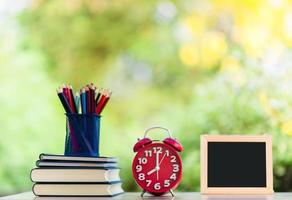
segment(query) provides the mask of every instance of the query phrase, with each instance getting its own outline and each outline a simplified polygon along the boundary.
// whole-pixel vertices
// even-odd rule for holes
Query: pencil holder
[[[100,129],[100,116],[96,114],[66,114],[66,133],[65,146],[65,150],[64,154],[67,156],[78,156],[99,157],[99,151]]]

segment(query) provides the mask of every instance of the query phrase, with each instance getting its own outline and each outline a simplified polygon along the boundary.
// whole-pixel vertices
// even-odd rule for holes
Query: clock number
[[[153,147],[154,154],[155,153],[162,153],[162,147]]]
[[[148,157],[152,157],[152,151],[151,150],[147,150],[145,151],[144,152],[145,156]]]
[[[176,180],[176,175],[177,174],[173,173],[170,178],[170,179],[175,180]]]
[[[165,153],[168,158],[169,155],[169,150],[166,150]]]
[[[161,188],[160,183],[155,183],[154,186],[155,191],[156,190],[160,190]]]
[[[146,180],[146,184],[147,182],[146,186],[149,187],[152,181],[150,180]]]
[[[164,183],[164,187],[169,187],[170,185],[170,180],[165,180]]]
[[[172,155],[174,156],[171,156],[171,161],[169,162],[175,163],[176,161],[176,156]]]
[[[143,180],[145,180],[145,174],[141,173],[138,175],[138,179],[142,181]]]
[[[147,158],[138,158],[139,164],[146,164],[147,162]]]
[[[136,165],[136,172],[141,172],[142,170],[142,166],[140,165]]]
[[[179,170],[179,165],[177,164],[173,164],[173,172],[178,172]]]

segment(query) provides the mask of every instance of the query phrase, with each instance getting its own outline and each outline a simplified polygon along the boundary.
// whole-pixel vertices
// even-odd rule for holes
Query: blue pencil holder
[[[65,153],[64,151],[65,156],[78,156],[95,157],[99,157],[99,152],[100,130],[100,116],[95,114],[66,114],[66,130],[65,149]]]

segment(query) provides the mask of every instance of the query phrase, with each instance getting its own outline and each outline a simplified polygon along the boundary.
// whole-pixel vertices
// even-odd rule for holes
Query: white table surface
[[[175,197],[171,197],[170,195],[166,195],[161,197],[157,197],[146,195],[143,198],[139,196],[142,193],[126,193],[122,195],[117,196],[113,198],[89,197],[35,197],[32,192],[27,192],[8,196],[0,197],[0,200],[50,200],[54,199],[59,200],[94,200],[109,199],[132,200],[139,200],[143,199],[156,200],[170,200],[174,199],[181,200],[292,200],[292,193],[275,193],[272,195],[239,195],[241,196],[233,195],[202,195],[196,192],[184,192],[180,193],[180,192],[175,193]]]

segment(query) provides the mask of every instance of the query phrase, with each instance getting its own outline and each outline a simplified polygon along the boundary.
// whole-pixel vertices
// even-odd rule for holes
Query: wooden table
[[[232,195],[227,196],[225,195],[202,195],[199,193],[191,192],[175,193],[175,197],[172,197],[169,195],[164,196],[160,197],[154,197],[149,195],[145,195],[144,198],[140,197],[140,193],[126,193],[122,195],[117,196],[113,198],[104,198],[88,197],[84,198],[76,197],[36,197],[31,193],[33,192],[24,192],[26,193],[22,193],[14,195],[2,197],[0,197],[0,200],[50,200],[54,199],[59,200],[94,200],[109,199],[132,200],[139,200],[143,199],[156,200],[170,200],[174,199],[181,200],[292,200],[292,193],[275,193],[272,195],[263,195],[251,196],[247,195],[243,196],[243,195],[238,196]]]

